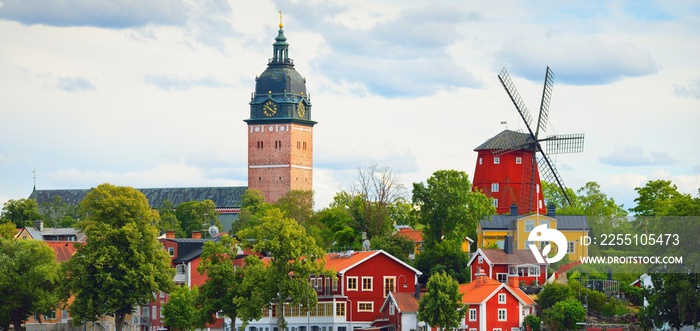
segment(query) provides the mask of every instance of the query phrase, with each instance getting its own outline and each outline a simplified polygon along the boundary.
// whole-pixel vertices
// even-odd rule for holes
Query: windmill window
[[[498,198],[493,198],[492,201],[492,205],[497,208],[498,206]]]
[[[518,164],[522,164],[522,157],[516,157],[515,159],[515,163]]]
[[[500,157],[496,156],[495,158],[494,156],[494,164],[500,164]]]
[[[481,165],[483,161],[482,157],[479,157],[478,162],[479,165]]]
[[[499,183],[492,183],[491,186],[491,191],[494,192],[499,192]]]

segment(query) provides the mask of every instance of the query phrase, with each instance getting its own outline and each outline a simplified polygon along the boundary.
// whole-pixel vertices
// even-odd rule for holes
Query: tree
[[[538,295],[538,306],[541,312],[542,311],[553,306],[557,302],[566,300],[570,297],[569,288],[567,285],[556,283],[552,283],[544,286],[542,290]]]
[[[351,210],[351,214],[355,223],[354,226],[361,232],[367,232],[368,239],[390,233],[392,228],[392,222],[391,217],[394,204],[405,196],[406,192],[405,186],[401,183],[398,175],[387,167],[380,168],[375,164],[364,169],[362,168],[358,169],[356,181],[351,187],[349,192],[345,192],[348,199],[343,203]]]
[[[666,324],[675,329],[679,329],[683,326],[690,325],[697,327],[700,323],[700,301],[697,294],[700,293],[700,274],[696,273],[675,273],[659,274],[651,274],[652,283],[654,284],[653,288],[646,289],[648,305],[641,310],[639,315],[640,319],[640,324],[647,329],[651,329],[652,327],[659,328]]]
[[[187,236],[187,235],[183,230],[177,217],[175,212],[175,208],[173,203],[166,199],[162,203],[157,209],[159,213],[160,219],[157,226],[160,231],[175,231],[177,238],[183,238]]]
[[[462,243],[467,235],[476,239],[476,230],[478,222],[489,217],[495,213],[495,208],[488,197],[481,193],[471,191],[472,185],[465,172],[454,170],[438,170],[424,183],[413,183],[413,203],[419,207],[419,222],[424,225],[423,231],[424,235],[425,249],[429,249],[434,245],[444,240],[453,240]]]
[[[144,194],[132,188],[115,186],[106,183],[98,186],[89,192],[79,206],[83,217],[76,225],[88,238],[85,244],[76,244],[77,250],[71,259],[63,263],[64,279],[62,295],[67,300],[71,295],[75,298],[69,305],[69,311],[75,325],[88,321],[95,321],[105,314],[114,316],[116,329],[121,331],[125,315],[132,313],[135,306],[148,304],[154,293],[161,291],[170,292],[174,287],[173,279],[175,271],[170,265],[170,256],[162,247],[157,239],[158,231],[155,226],[158,222],[158,213],[151,209]]]
[[[536,331],[540,331],[541,329],[541,322],[540,318],[534,315],[527,315],[524,319],[523,323],[522,330]]]
[[[209,199],[202,201],[191,201],[182,203],[176,207],[176,217],[180,224],[186,236],[191,237],[192,232],[201,231],[209,227],[211,222],[220,229],[223,228],[218,218],[219,213],[216,209],[214,202]]]
[[[421,270],[422,274],[419,279],[419,282],[424,283],[435,273],[443,271],[455,279],[460,283],[466,283],[470,281],[470,276],[468,264],[469,258],[468,254],[461,249],[461,244],[454,241],[443,241],[432,246],[428,249],[424,249],[416,258],[415,265],[417,269]]]
[[[371,243],[371,249],[379,250],[380,249],[405,262],[409,262],[409,254],[413,254],[415,251],[415,242],[406,236],[396,234],[372,238]]]
[[[201,257],[202,263],[197,269],[199,273],[207,277],[205,281],[200,288],[195,303],[200,309],[198,321],[201,326],[207,323],[214,323],[216,313],[230,317],[234,323],[238,317],[245,321],[261,318],[261,308],[264,304],[259,298],[254,296],[250,284],[244,282],[246,273],[252,270],[260,270],[262,263],[257,256],[247,257],[245,265],[241,268],[234,265],[238,250],[238,246],[234,238],[230,236],[222,236],[219,242],[212,241],[205,242]],[[252,304],[257,309],[244,309]],[[235,323],[231,330],[236,330]]]
[[[283,216],[283,212],[276,208],[271,208],[263,211],[259,218],[260,223],[252,227],[244,228],[238,232],[238,237],[255,252],[268,254],[269,262],[257,272],[246,275],[258,284],[255,288],[255,293],[252,297],[260,298],[263,305],[259,309],[273,305],[277,306],[278,316],[277,322],[281,331],[288,325],[283,315],[283,305],[287,302],[291,305],[301,305],[303,309],[309,309],[317,304],[316,292],[307,281],[312,274],[318,276],[326,274],[324,267],[324,252],[316,243],[314,239],[306,234],[305,229],[294,220]]]
[[[58,274],[59,267],[53,249],[41,241],[29,240],[23,240],[15,241],[14,239],[0,238],[0,293],[2,293],[2,303],[0,307],[0,329],[9,330],[9,324],[13,325],[15,330],[21,330],[23,322],[32,314],[46,312],[57,307],[58,299],[55,290],[59,281]]]
[[[16,228],[22,228],[32,226],[34,221],[42,218],[38,210],[38,206],[36,200],[32,199],[26,199],[22,199],[14,200],[10,199],[4,203],[2,212],[0,212],[0,223],[10,222],[14,224]]]
[[[569,300],[560,301],[549,308],[542,311],[542,320],[547,327],[548,330],[570,330],[576,328],[576,323],[584,321],[586,314],[586,310],[578,300],[574,299],[567,299]]]
[[[645,187],[638,187],[634,189],[638,193],[638,197],[633,200],[637,203],[637,205],[629,210],[638,216],[660,216],[671,215],[672,206],[675,199],[679,198],[682,194],[678,192],[676,184],[672,184],[670,180],[653,180],[646,183]]]
[[[457,329],[460,325],[462,320],[465,316],[466,310],[462,301],[463,294],[459,292],[459,282],[444,272],[440,272],[432,275],[427,283],[426,287],[427,291],[419,303],[418,315],[418,319],[427,322],[430,326],[451,330]]]
[[[69,204],[63,201],[62,197],[59,195],[54,195],[50,201],[43,202],[38,206],[38,210],[47,227],[55,227],[66,228],[73,227],[79,217],[78,214],[77,206]]]
[[[284,212],[285,216],[296,220],[300,224],[305,227],[311,219],[313,215],[313,191],[303,190],[291,190],[284,196],[277,201],[274,205]]]
[[[188,331],[196,329],[199,326],[197,318],[197,310],[195,304],[195,300],[199,293],[198,289],[195,285],[191,290],[186,286],[180,286],[170,294],[170,298],[163,306],[164,324],[172,330],[183,331]]]
[[[230,232],[232,235],[236,235],[238,231],[244,228],[255,226],[259,223],[257,215],[261,214],[263,210],[269,209],[273,206],[265,200],[265,196],[261,191],[253,189],[247,189],[243,194],[241,198],[241,209],[237,221],[233,223]]]
[[[10,239],[14,239],[14,237],[17,233],[17,231],[14,224],[9,222],[5,223],[1,223],[0,226],[0,238]]]

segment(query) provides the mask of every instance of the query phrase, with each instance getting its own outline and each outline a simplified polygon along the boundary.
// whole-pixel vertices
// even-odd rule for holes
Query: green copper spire
[[[273,45],[273,56],[272,63],[291,63],[291,61],[288,57],[288,49],[289,45],[286,41],[287,39],[284,35],[282,19],[282,13],[280,10],[280,21],[278,35],[275,39],[277,41]]]

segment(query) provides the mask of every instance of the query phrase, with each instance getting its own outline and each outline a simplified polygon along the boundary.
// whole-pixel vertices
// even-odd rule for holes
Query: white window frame
[[[568,241],[567,244],[567,253],[575,253],[575,243],[572,241]]]
[[[531,220],[525,220],[524,223],[525,231],[529,233],[530,232],[534,229],[535,225],[535,220],[529,219]]]
[[[498,303],[501,304],[505,304],[506,302],[506,294],[504,293],[499,293],[498,296]]]
[[[499,202],[498,198],[492,198],[492,205],[497,208],[499,203]]]
[[[479,256],[478,254],[477,261],[479,264],[483,263],[483,256],[480,254]]]
[[[361,291],[373,291],[373,277],[361,277]],[[365,285],[365,280],[369,280],[369,288],[367,289],[365,289],[364,283]]]
[[[497,276],[496,279],[497,280],[502,283],[506,283],[508,278],[508,273],[497,273],[496,276]]]
[[[507,321],[507,308],[499,308],[498,311],[498,321]]]
[[[357,304],[357,311],[360,312],[374,312],[374,302],[370,301],[358,301]],[[360,308],[361,305],[365,305],[365,307],[364,309]]]
[[[390,303],[389,306],[389,315],[395,315],[395,307],[393,303]]]
[[[492,183],[491,186],[491,190],[492,194],[494,192],[499,192],[499,183]]]
[[[549,220],[540,220],[540,225],[546,225],[547,228],[551,228],[551,225]]]
[[[522,157],[515,157],[515,163],[518,164],[522,164]]]
[[[475,308],[469,308],[469,321],[476,321],[477,319],[477,309]]]
[[[353,276],[351,277],[347,277],[346,280],[346,290],[349,291],[358,291],[359,284],[358,283],[358,278],[357,276]],[[352,288],[350,287],[351,283],[351,280],[354,280],[354,288]]]
[[[483,162],[482,157],[479,157],[478,162],[480,166]]]
[[[500,157],[498,156],[494,156],[493,163],[496,164],[500,164]]]

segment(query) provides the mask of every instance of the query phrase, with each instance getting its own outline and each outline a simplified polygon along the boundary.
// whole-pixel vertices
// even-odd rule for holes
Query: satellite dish
[[[211,237],[215,237],[219,233],[219,229],[215,226],[213,225],[208,228],[208,231]]]

